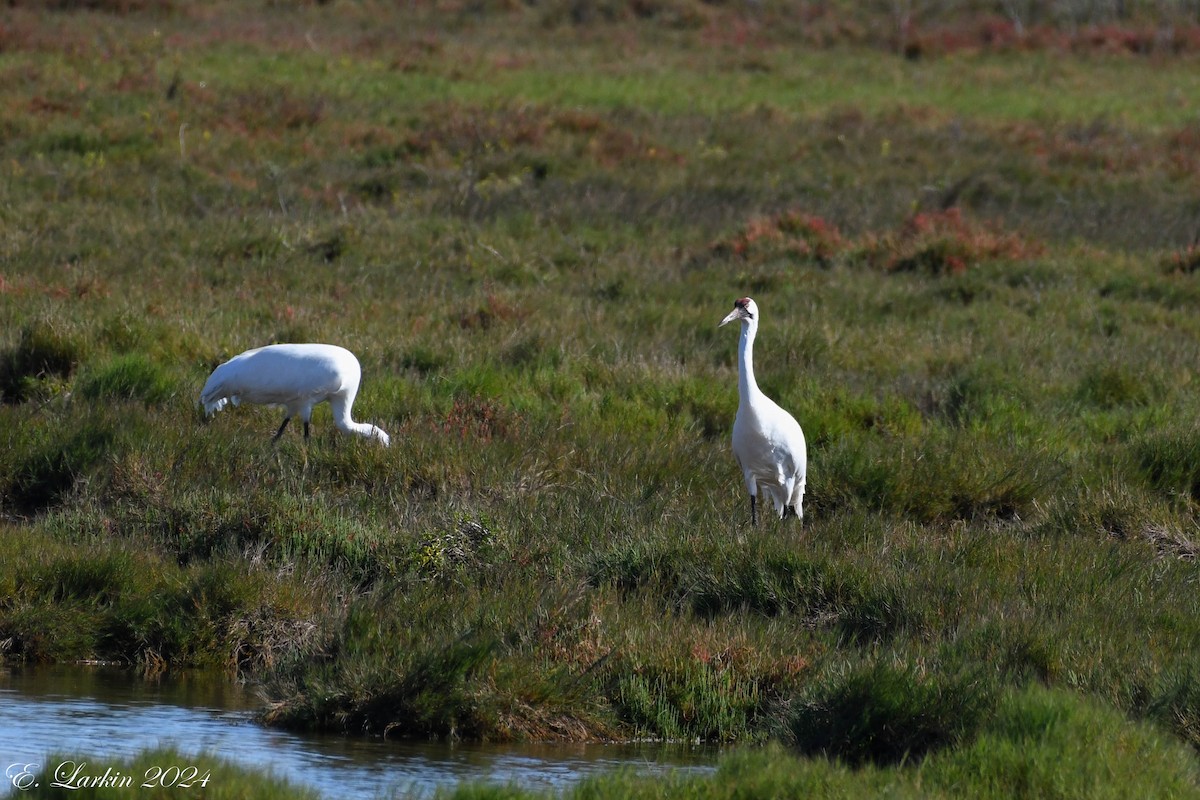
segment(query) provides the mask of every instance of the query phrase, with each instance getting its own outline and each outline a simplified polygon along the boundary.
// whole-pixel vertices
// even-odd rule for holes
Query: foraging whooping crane
[[[760,489],[770,497],[781,520],[790,512],[803,521],[802,505],[806,482],[807,455],[805,438],[800,426],[793,416],[764,394],[757,385],[753,370],[753,345],[759,323],[759,313],[756,303],[748,296],[735,301],[733,311],[720,322],[718,328],[736,320],[741,322],[738,356],[738,372],[739,403],[732,431],[732,449],[743,475],[749,493],[752,525],[757,525],[756,499]]]
[[[356,357],[343,347],[326,344],[275,344],[245,351],[217,367],[207,380],[199,399],[209,416],[228,404],[246,403],[284,406],[287,413],[272,441],[280,437],[292,417],[299,414],[304,426],[304,438],[308,439],[313,405],[326,401],[330,403],[335,424],[341,431],[379,440],[385,447],[391,445],[388,434],[375,425],[353,422],[351,410],[361,379],[361,367]]]

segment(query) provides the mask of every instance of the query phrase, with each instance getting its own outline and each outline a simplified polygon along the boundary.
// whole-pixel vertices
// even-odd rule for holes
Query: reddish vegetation
[[[1160,169],[1176,176],[1200,176],[1200,124],[1192,122],[1153,136],[1133,132],[1130,128],[1099,118],[1089,123],[1047,125],[1024,121],[1007,123],[999,129],[1006,142],[1028,153],[1032,164],[1046,174],[1062,169],[1063,165],[1110,173],[1132,174]]]
[[[50,114],[70,113],[75,116],[79,116],[79,110],[60,100],[50,99],[40,95],[36,95],[29,101],[28,108],[31,113],[36,115],[45,113]]]
[[[517,420],[501,405],[480,397],[474,397],[467,399],[456,399],[451,410],[441,424],[442,433],[457,434],[463,439],[472,438],[481,442],[490,442],[494,437],[506,438],[515,432]]]
[[[607,128],[588,140],[585,149],[586,153],[602,166],[610,168],[627,162],[646,161],[662,161],[683,164],[685,159],[682,155],[672,150],[654,144],[640,136],[620,128]]]
[[[1147,147],[1145,140],[1132,136],[1128,130],[1099,118],[1087,124],[1073,124],[1054,126],[1043,126],[1028,122],[1018,122],[1005,125],[1004,135],[1011,143],[1029,153],[1033,162],[1043,172],[1058,170],[1064,165],[1074,166],[1111,173],[1118,172],[1128,173],[1154,166],[1163,158],[1163,151],[1157,148]]]
[[[896,43],[898,50],[911,58],[973,50],[986,51],[1014,51],[1057,50],[1081,53],[1136,54],[1177,54],[1200,51],[1200,27],[1194,24],[1157,26],[1145,24],[1108,24],[1087,26],[1071,31],[1047,25],[1020,27],[1011,19],[995,17],[982,17],[951,24],[920,26],[914,22],[902,27]]]
[[[489,293],[484,307],[478,308],[460,315],[459,324],[461,328],[471,330],[488,330],[498,322],[523,319],[527,316],[528,312],[498,297],[494,294]]]
[[[1191,274],[1200,270],[1200,243],[1193,243],[1186,248],[1175,252],[1165,258],[1163,264],[1166,269],[1171,272],[1186,274]]]
[[[584,151],[597,162],[610,168],[625,162],[649,160],[683,163],[683,156],[640,135],[614,125],[609,121],[594,113],[576,110],[566,110],[553,116],[551,124],[555,130],[586,138]]]
[[[1167,137],[1167,145],[1168,158],[1174,168],[1185,174],[1200,175],[1200,124],[1190,123]]]
[[[1061,26],[990,14],[970,14],[932,16],[916,14],[886,16],[861,12],[839,13],[823,4],[806,4],[805,23],[799,32],[809,45],[817,46],[856,43],[891,49],[909,58],[936,56],[966,51],[1004,52],[1053,50],[1092,54],[1174,55],[1200,52],[1200,25],[1182,15],[1175,19],[1128,19],[1077,26]],[[739,29],[727,20],[715,19],[709,26],[727,31]],[[762,29],[769,30],[774,26],[764,23]],[[820,13],[812,13],[815,5]],[[790,30],[782,24],[778,28]]]
[[[578,153],[608,168],[631,162],[662,161],[682,163],[683,157],[678,153],[637,133],[615,125],[598,114],[575,110],[552,113],[538,107],[525,105],[518,108],[499,108],[482,111],[446,104],[433,108],[427,117],[433,121],[408,133],[397,153],[405,157],[423,158],[439,153],[485,153],[493,150],[503,152],[516,147],[536,148],[544,145],[548,138],[566,135],[574,141]]]
[[[907,219],[898,232],[881,237],[866,248],[870,260],[880,263],[889,271],[921,271],[936,275],[962,273],[970,264],[992,260],[1018,260],[1033,257],[1041,252],[1040,246],[1026,242],[1016,234],[996,232],[982,225],[966,220],[957,206],[940,212],[920,212]]]
[[[781,255],[814,260],[821,264],[826,264],[844,249],[845,241],[837,228],[820,217],[793,210],[769,217],[752,220],[739,232],[730,239],[712,244],[711,249],[716,255],[732,255],[745,259],[758,259]]]
[[[421,71],[429,54],[441,51],[445,22],[470,14],[506,18],[531,27],[567,24],[589,29],[589,35],[628,35],[630,23],[696,33],[702,46],[755,52],[770,47],[832,47],[850,44],[889,50],[911,58],[932,57],[964,51],[997,52],[1047,50],[1093,54],[1177,55],[1200,52],[1200,28],[1193,12],[1166,4],[1133,16],[1093,4],[1091,19],[1083,23],[1065,17],[1055,20],[1033,3],[1022,16],[1004,16],[956,4],[837,4],[821,0],[787,3],[737,3],[708,0],[615,0],[603,3],[466,2],[462,0],[409,0],[401,12],[413,31],[398,34],[374,20],[350,33],[312,30],[310,19],[293,6],[334,6],[326,0],[265,4],[283,9],[268,20],[221,12],[205,4],[155,0],[7,0],[9,18],[0,23],[0,50],[62,49],[64,45],[81,50],[92,46],[90,30],[44,24],[38,15],[46,10],[88,9],[116,17],[156,16],[186,18],[193,32],[172,35],[165,40],[172,48],[207,47],[218,40],[297,51],[321,48],[321,52],[375,54],[388,59],[393,70]],[[487,64],[493,69],[522,68],[527,59],[518,48],[493,56]],[[338,14],[356,13],[344,5],[337,8]],[[361,13],[372,14],[369,4]]]
[[[105,281],[93,275],[80,275],[71,282],[43,282],[28,276],[20,276],[9,278],[0,273],[0,293],[21,297],[33,295],[41,295],[57,299],[72,297],[79,299],[90,297],[104,298],[111,296],[111,290]]]
[[[837,228],[820,217],[794,210],[751,221],[729,239],[716,242],[709,247],[712,254],[759,262],[781,256],[828,266],[837,256],[848,255],[882,267],[889,271],[921,271],[936,275],[962,273],[970,264],[993,260],[1016,260],[1029,258],[1041,253],[1041,246],[1027,241],[1015,234],[998,232],[979,223],[967,220],[958,207],[942,211],[917,213],[907,219],[898,230],[866,235],[858,243],[845,239]]]
[[[891,4],[889,14],[852,5],[840,8],[824,1],[788,4],[783,12],[751,11],[740,5],[710,6],[700,33],[706,45],[747,50],[800,42],[812,48],[856,44],[891,50],[912,59],[968,51],[999,52],[1052,50],[1091,54],[1177,55],[1200,52],[1200,25],[1186,12],[1128,17],[1097,18],[1087,24],[1054,24],[1043,20],[1035,7],[1021,17],[946,8],[904,9],[904,4]]]
[[[777,658],[768,658],[759,650],[741,641],[716,645],[701,640],[692,644],[690,654],[695,661],[722,672],[729,670],[748,675],[757,675],[763,683],[763,688],[790,682],[811,669],[812,663],[808,657],[799,653]]]
[[[300,95],[284,87],[271,87],[231,93],[228,99],[212,110],[220,116],[216,124],[243,133],[254,133],[263,134],[281,129],[293,130],[315,127],[325,116],[326,100],[320,96],[308,96]]]
[[[977,225],[967,224],[958,208],[951,208],[945,211],[933,213],[918,213],[906,220],[899,233],[889,244],[885,265],[892,270],[924,269],[935,274],[962,272],[970,262],[995,259],[1015,259],[1029,256],[1028,249],[1015,234],[996,234]]]

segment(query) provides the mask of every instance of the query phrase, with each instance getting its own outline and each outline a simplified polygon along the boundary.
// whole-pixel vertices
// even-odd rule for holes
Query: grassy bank
[[[724,758],[715,774],[700,776],[679,773],[649,777],[628,771],[590,777],[553,795],[510,785],[466,784],[441,789],[436,796],[450,798],[625,797],[629,798],[834,797],[1008,798],[1015,796],[1079,798],[1126,798],[1134,791],[1138,796],[1191,798],[1200,795],[1194,754],[1184,745],[1150,725],[1131,722],[1121,713],[1062,691],[1031,687],[999,696],[986,720],[961,745],[898,765],[893,763],[849,765],[820,758],[803,758],[776,745],[758,749],[743,749]],[[80,774],[129,776],[139,785],[149,776],[152,788],[137,788],[138,796],[177,797],[181,792],[171,771],[165,782],[159,778],[164,765],[183,764],[188,771],[184,782],[206,782],[194,796],[283,797],[318,796],[270,776],[258,774],[211,757],[190,757],[151,750],[132,761],[112,764],[72,756],[47,759],[64,775],[71,775],[80,763],[88,765]],[[75,797],[112,796],[112,790],[52,787],[53,774],[37,774],[38,787],[29,791],[31,797]],[[84,779],[59,778],[59,783],[81,786]],[[153,788],[154,783],[171,783],[167,788]]]
[[[1081,45],[1088,30],[1140,30],[1150,17],[1041,20],[1062,39],[899,52],[885,34],[890,17],[835,8],[803,30],[775,8],[683,3],[586,5],[601,16],[580,22],[565,6],[210,5],[128,4],[108,13],[17,5],[0,30],[0,465],[0,651],[6,661],[120,660],[149,671],[214,665],[263,684],[268,723],[376,734],[511,739],[661,738],[762,742],[884,766],[819,780],[924,781],[893,762],[937,754],[948,776],[984,747],[1010,704],[1047,686],[1057,704],[1111,710],[1118,737],[1164,736],[1200,746],[1200,616],[1195,588],[1200,436],[1194,374],[1200,347],[1196,188],[1195,55],[1185,44],[1149,51]],[[334,341],[357,352],[365,373],[354,415],[390,432],[391,449],[340,436],[321,407],[307,448],[294,430],[271,447],[278,411],[242,406],[205,421],[195,403],[206,374],[233,353],[272,341]],[[736,405],[736,334],[715,325],[746,293],[762,308],[757,378],[805,426],[811,467],[805,528],[770,521],[753,530],[728,441]],[[963,9],[936,22],[946,32],[980,18]],[[916,721],[907,735],[881,709]],[[822,25],[851,34],[814,41]]]

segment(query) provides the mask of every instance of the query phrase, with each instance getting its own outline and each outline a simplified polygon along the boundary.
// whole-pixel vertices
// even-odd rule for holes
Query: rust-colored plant
[[[909,217],[896,232],[874,239],[864,249],[870,261],[882,264],[886,270],[896,272],[917,271],[938,275],[963,273],[972,263],[996,260],[1016,260],[1028,258],[1040,252],[1039,246],[1011,233],[1002,233],[966,219],[959,208],[953,207],[942,211],[917,213]]]
[[[1200,242],[1194,242],[1185,248],[1176,251],[1166,256],[1163,260],[1163,267],[1168,272],[1182,274],[1192,274],[1200,270]]]
[[[782,256],[814,261],[823,266],[830,264],[833,258],[844,250],[846,243],[838,228],[821,217],[797,210],[790,210],[770,217],[753,219],[731,237],[714,243],[710,248],[714,254],[735,256],[747,260],[761,261],[769,258]]]

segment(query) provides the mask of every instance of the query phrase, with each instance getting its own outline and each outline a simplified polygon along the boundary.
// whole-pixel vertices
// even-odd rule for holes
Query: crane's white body
[[[361,380],[361,367],[353,353],[341,347],[327,344],[276,344],[245,351],[217,367],[205,383],[200,398],[206,413],[210,415],[230,404],[243,403],[281,406],[286,409],[286,416],[274,438],[279,438],[291,417],[299,415],[304,424],[304,434],[307,439],[313,406],[326,400],[330,403],[335,425],[344,432],[378,440],[385,446],[391,445],[389,436],[377,426],[352,421],[351,411]]]
[[[790,511],[802,520],[807,467],[806,443],[801,427],[794,417],[761,391],[756,382],[753,369],[753,345],[759,322],[758,308],[751,298],[742,298],[735,302],[735,309],[721,321],[719,327],[736,320],[741,322],[738,356],[739,380],[739,402],[732,433],[732,448],[751,498],[752,524],[757,524],[756,501],[760,491],[770,497],[777,513],[781,519]]]

